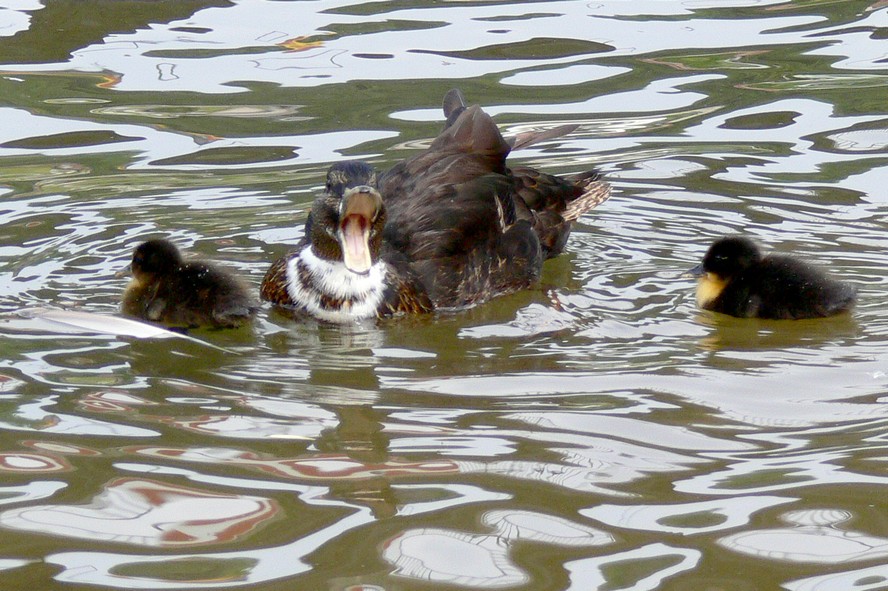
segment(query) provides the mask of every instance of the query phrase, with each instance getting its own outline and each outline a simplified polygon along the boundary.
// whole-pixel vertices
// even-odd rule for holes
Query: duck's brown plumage
[[[386,241],[407,257],[437,307],[458,307],[485,301],[494,296],[526,288],[538,280],[543,260],[562,252],[574,220],[609,197],[609,186],[593,171],[562,179],[524,166],[511,171],[505,161],[512,148],[489,116],[478,106],[466,106],[461,94],[454,89],[445,97],[444,108],[449,122],[426,151],[400,163],[379,177],[378,185],[390,216],[385,231]],[[522,136],[521,145],[531,145],[542,136],[550,137],[550,132]]]
[[[262,283],[262,299],[303,311],[320,318],[339,322],[360,317],[427,312],[434,309],[471,305],[530,286],[539,279],[543,260],[562,252],[573,221],[609,196],[609,186],[594,172],[561,178],[528,168],[509,169],[505,161],[513,146],[524,146],[571,131],[572,125],[505,140],[490,117],[477,106],[467,106],[459,91],[450,91],[444,101],[448,124],[427,150],[377,176],[367,164],[359,162],[336,163],[330,170],[325,195],[316,200],[298,249],[273,264]],[[341,211],[347,195],[356,190],[379,193],[382,203],[373,218],[368,248],[375,263],[367,278],[344,270]],[[362,293],[360,302],[343,301],[342,294]]]
[[[255,303],[246,286],[234,275],[211,263],[200,261],[183,261],[177,248],[167,240],[155,239],[143,243],[135,249],[131,266],[133,277],[122,298],[121,311],[126,315],[171,326],[229,328],[238,327],[249,321],[255,311]]]

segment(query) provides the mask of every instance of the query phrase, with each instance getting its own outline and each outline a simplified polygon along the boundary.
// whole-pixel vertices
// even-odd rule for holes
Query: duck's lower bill
[[[340,228],[340,242],[343,254],[343,261],[346,267],[351,271],[362,275],[368,273],[372,265],[372,258],[369,243],[369,221],[363,215],[348,215],[343,221]]]

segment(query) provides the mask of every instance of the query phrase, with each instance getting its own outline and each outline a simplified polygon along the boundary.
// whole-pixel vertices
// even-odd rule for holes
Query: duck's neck
[[[382,301],[385,287],[386,268],[384,262],[376,261],[365,275],[349,271],[341,261],[331,261],[318,257],[308,245],[288,262],[287,275],[287,288],[292,301],[313,316],[332,322],[350,322],[358,319],[376,317],[378,309]]]

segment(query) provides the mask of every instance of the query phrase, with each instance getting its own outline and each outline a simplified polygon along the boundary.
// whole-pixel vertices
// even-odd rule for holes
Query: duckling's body
[[[702,308],[742,318],[754,317],[769,319],[797,319],[829,317],[849,311],[856,303],[856,290],[852,285],[831,279],[818,269],[799,260],[784,256],[773,255],[763,256],[756,245],[751,240],[741,237],[726,237],[715,242],[708,251],[701,265],[692,270],[700,276],[697,289],[697,303]]]
[[[364,162],[341,162],[333,165],[328,173],[325,194],[314,201],[302,239],[295,250],[274,262],[262,281],[261,298],[279,306],[327,321],[341,323],[368,318],[431,312],[433,308],[426,292],[402,255],[383,243],[383,228],[386,222],[385,208],[381,197],[375,188],[376,172]]]
[[[467,107],[459,91],[450,91],[443,101],[448,124],[427,150],[379,175],[363,162],[334,163],[328,174],[326,194],[314,202],[303,238],[296,250],[273,264],[262,283],[261,297],[278,305],[299,310],[322,319],[337,322],[471,305],[528,287],[539,279],[543,260],[562,251],[574,219],[609,197],[609,187],[594,171],[562,179],[529,168],[509,169],[505,161],[511,148],[489,116],[477,106]],[[552,136],[552,132],[524,134],[512,142],[525,146]]]
[[[210,263],[196,261],[184,262],[177,248],[167,240],[156,239],[144,242],[135,249],[131,266],[133,277],[122,298],[121,311],[127,315],[171,326],[229,328],[241,326],[251,319],[256,309],[255,303],[244,284],[228,272]]]

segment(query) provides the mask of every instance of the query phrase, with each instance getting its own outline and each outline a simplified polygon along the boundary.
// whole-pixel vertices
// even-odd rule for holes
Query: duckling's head
[[[342,262],[349,271],[362,275],[367,274],[378,258],[382,242],[382,232],[386,219],[386,215],[382,197],[376,188],[376,171],[364,162],[350,161],[334,164],[328,173],[326,194],[314,202],[308,229],[314,252],[323,259]]]
[[[762,256],[756,244],[750,239],[739,236],[732,236],[722,238],[713,243],[704,257],[701,270],[705,273],[710,273],[722,279],[728,279],[737,275],[761,260]]]
[[[131,270],[133,277],[140,281],[147,280],[153,277],[160,276],[171,273],[181,266],[182,258],[177,248],[169,240],[159,239],[152,239],[141,244],[134,250],[131,266]]]
[[[711,245],[701,263],[688,272],[699,278],[696,293],[697,304],[704,308],[709,308],[721,294],[731,279],[737,276],[756,263],[761,260],[762,256],[756,244],[748,238],[737,236],[730,236],[719,239]]]

